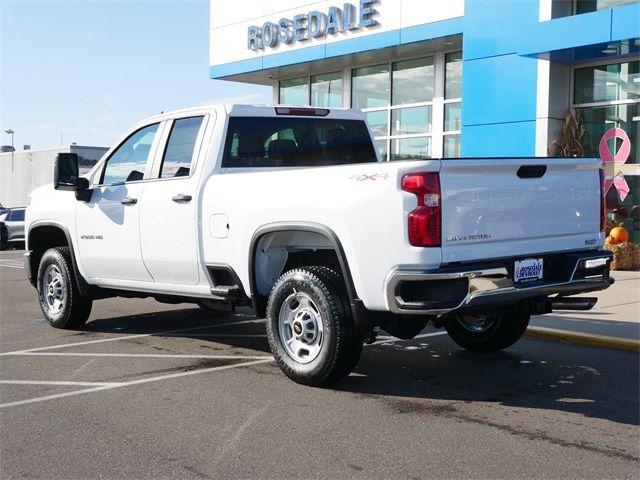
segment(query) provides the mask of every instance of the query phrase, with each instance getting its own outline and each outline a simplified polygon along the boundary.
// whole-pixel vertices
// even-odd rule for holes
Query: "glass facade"
[[[390,160],[402,160],[411,158],[454,157],[460,156],[462,52],[456,52],[359,68],[352,70],[352,107],[364,109],[376,139],[381,155]]]
[[[434,96],[434,89],[435,83],[433,57],[426,58],[393,63],[392,100],[392,105],[410,104],[433,101]]]
[[[389,104],[390,80],[389,73],[389,64],[354,69],[352,73],[352,105],[354,108],[367,109],[379,107],[387,107]]]
[[[339,108],[343,106],[343,81],[341,72],[336,72],[327,74],[314,76],[311,77],[311,105],[316,107]]]
[[[443,157],[453,158],[461,156],[460,147],[460,132],[462,127],[461,123],[462,105],[461,101],[462,95],[462,52],[456,52],[445,55],[445,80],[444,91],[445,95],[444,116],[444,127]]]
[[[580,68],[574,70],[574,106],[578,108],[582,116],[586,131],[584,142],[586,156],[600,156],[599,147],[600,141],[607,132],[614,128],[623,129],[630,143],[630,153],[625,160],[618,153],[624,140],[620,138],[608,140],[608,148],[612,155],[617,157],[615,166],[610,166],[609,174],[618,175],[621,171],[630,190],[626,198],[622,200],[617,189],[613,186],[607,194],[606,200],[609,219],[622,224],[631,232],[631,241],[640,242],[640,177],[636,165],[640,164],[640,154],[637,143],[640,132],[640,93],[637,86],[640,82],[640,61],[634,61]]]
[[[356,68],[340,72],[283,80],[279,82],[279,103],[334,108],[344,106],[345,98],[352,106],[363,110],[374,135],[381,157],[388,161],[406,159],[413,155],[419,158],[460,157],[462,74],[462,51],[425,57]],[[343,84],[343,78],[349,71],[351,76],[350,100]]]
[[[637,3],[638,0],[576,0],[576,4],[575,10],[577,14],[587,13],[592,12],[599,10],[617,7],[630,4]]]
[[[280,81],[279,103],[290,105],[309,105],[309,81],[308,77],[304,77],[298,78]]]
[[[279,86],[279,103],[293,105],[309,105],[317,107],[334,108],[339,108],[343,106],[343,81],[341,72],[335,72],[326,74],[307,77],[302,77],[280,81]]]

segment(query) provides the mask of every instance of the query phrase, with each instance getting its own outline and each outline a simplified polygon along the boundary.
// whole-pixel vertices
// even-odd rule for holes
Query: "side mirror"
[[[57,190],[64,190],[77,191],[78,189],[79,170],[78,161],[78,155],[74,153],[58,153],[54,166],[54,188]]]

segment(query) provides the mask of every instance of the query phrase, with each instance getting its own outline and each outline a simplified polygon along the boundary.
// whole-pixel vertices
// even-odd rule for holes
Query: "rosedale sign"
[[[358,7],[348,3],[343,4],[342,9],[334,6],[329,8],[327,13],[316,11],[295,15],[292,19],[282,17],[277,23],[266,22],[261,26],[248,26],[248,38],[247,45],[250,50],[258,50],[276,47],[279,43],[289,44],[323,36],[361,28],[369,27],[379,24],[373,17],[378,12],[371,6],[380,0],[360,0]]]

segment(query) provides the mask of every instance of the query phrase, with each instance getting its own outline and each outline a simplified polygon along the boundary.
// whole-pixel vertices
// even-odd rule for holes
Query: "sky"
[[[14,145],[18,152],[25,143],[36,149],[72,144],[109,147],[120,138],[136,123],[159,112],[215,103],[271,103],[271,88],[209,79],[209,0],[0,0],[0,145],[11,145],[11,136],[3,130],[14,129]]]

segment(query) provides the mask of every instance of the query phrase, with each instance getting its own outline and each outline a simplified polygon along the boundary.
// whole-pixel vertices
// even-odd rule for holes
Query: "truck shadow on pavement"
[[[146,334],[156,338],[184,338],[206,343],[219,343],[230,347],[250,349],[265,353],[271,353],[265,337],[255,337],[255,335],[264,335],[264,324],[248,313],[240,312],[235,314],[223,313],[209,313],[195,308],[170,310],[120,317],[91,319],[81,330],[77,330],[76,335],[83,336],[104,333],[130,335],[142,335]],[[224,324],[232,324],[219,327]]]
[[[469,352],[461,349],[445,336],[431,338],[428,346],[416,341],[399,343],[384,350],[377,345],[365,350],[355,371],[359,375],[352,375],[337,386],[339,390],[384,396],[399,400],[398,409],[421,408],[422,402],[412,403],[412,399],[445,400],[464,403],[483,402],[527,409],[543,409],[567,412],[637,426],[640,422],[639,392],[640,388],[638,354],[631,352],[587,347],[547,341],[524,339],[505,351],[486,354]]]
[[[448,401],[452,404],[482,402],[526,409],[543,409],[567,412],[637,426],[640,422],[640,408],[638,400],[640,388],[640,371],[637,353],[528,339],[524,338],[506,351],[484,354],[466,352],[444,335],[409,341],[391,341],[365,347],[359,363],[351,376],[329,387],[334,390],[382,398],[396,411],[403,413],[428,409],[455,408],[446,404],[429,404],[429,400]],[[269,354],[264,325],[248,313],[210,315],[197,309],[181,309],[126,317],[96,319],[88,323],[77,335],[93,337],[93,333],[151,334],[154,338],[173,337],[192,339],[200,345],[207,345],[246,349]]]

